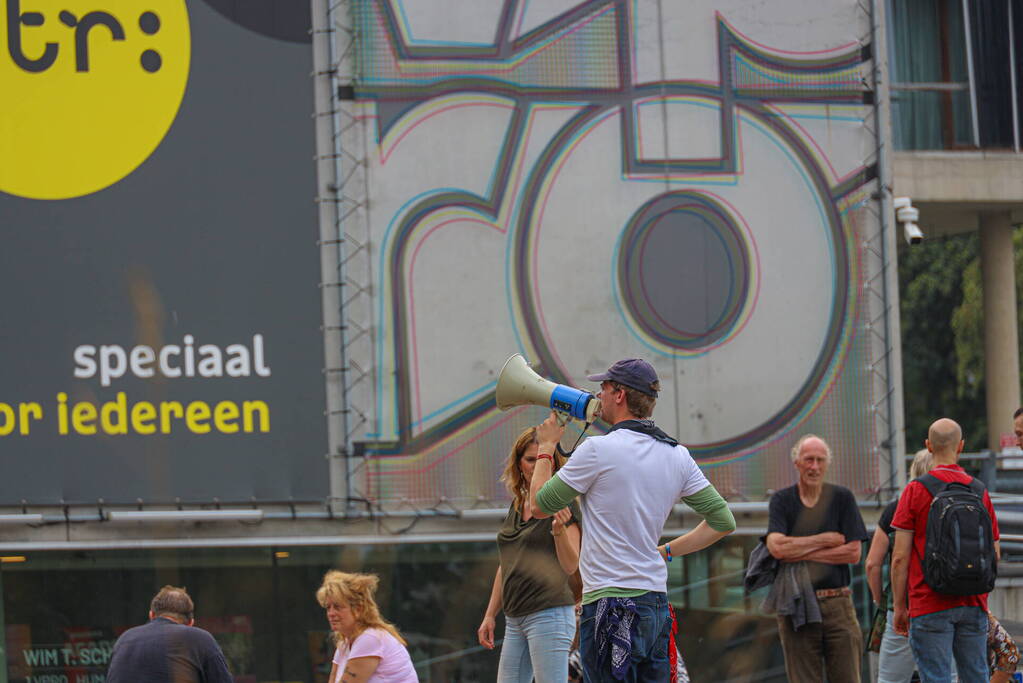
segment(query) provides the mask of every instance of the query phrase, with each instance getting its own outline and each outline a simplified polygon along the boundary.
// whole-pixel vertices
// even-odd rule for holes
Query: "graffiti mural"
[[[723,493],[757,499],[791,479],[785,452],[799,433],[812,429],[832,441],[840,457],[836,477],[861,493],[878,485],[872,391],[866,368],[875,360],[864,336],[863,241],[879,227],[869,211],[874,141],[864,83],[868,20],[854,1],[830,0],[810,10],[797,1],[772,3],[769,11],[745,1],[658,3],[641,0],[442,2],[354,0],[356,80],[353,99],[365,132],[371,244],[374,336],[371,353],[354,361],[375,371],[360,398],[369,420],[358,440],[368,457],[355,476],[361,493],[379,501],[500,501],[504,496],[496,477],[517,431],[544,417],[539,407],[499,413],[492,402],[497,371],[509,355],[521,351],[538,372],[560,383],[596,390],[584,378],[622,357],[641,356],[654,364],[665,386],[653,417],[691,449]]]

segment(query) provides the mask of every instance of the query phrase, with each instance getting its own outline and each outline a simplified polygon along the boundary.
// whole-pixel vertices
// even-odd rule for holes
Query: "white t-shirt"
[[[371,628],[358,635],[350,647],[343,643],[337,647],[333,659],[338,668],[337,680],[341,682],[345,665],[349,659],[364,657],[379,657],[380,662],[374,674],[368,679],[368,683],[418,683],[419,679],[416,673],[409,654],[405,647],[387,631],[377,628]]]
[[[665,561],[656,549],[665,523],[674,505],[682,497],[694,494],[707,487],[709,483],[685,447],[669,445],[628,429],[619,429],[606,435],[589,437],[575,451],[564,467],[556,474],[564,483],[583,494],[580,499],[584,525],[580,561],[580,568],[585,592],[614,587],[659,592],[666,592],[667,574]]]

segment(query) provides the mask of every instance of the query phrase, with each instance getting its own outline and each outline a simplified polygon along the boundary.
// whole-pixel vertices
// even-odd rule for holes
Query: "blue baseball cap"
[[[615,363],[604,373],[586,376],[588,380],[596,382],[613,381],[629,387],[654,398],[658,396],[658,391],[652,387],[659,381],[653,366],[640,358],[619,360]]]

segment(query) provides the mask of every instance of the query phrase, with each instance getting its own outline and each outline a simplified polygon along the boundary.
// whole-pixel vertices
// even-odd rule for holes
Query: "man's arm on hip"
[[[712,529],[719,532],[730,533],[736,529],[736,523],[734,517],[726,501],[720,495],[712,484],[707,486],[696,493],[682,498],[682,501],[703,518]]]

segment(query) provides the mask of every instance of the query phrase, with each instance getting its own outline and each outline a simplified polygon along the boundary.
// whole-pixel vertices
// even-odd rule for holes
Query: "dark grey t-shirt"
[[[106,678],[107,683],[225,683],[233,683],[233,678],[229,672],[222,650],[212,636],[206,631],[193,626],[187,626],[162,617],[157,617],[148,623],[125,631],[115,642]]]
[[[856,540],[867,541],[868,535],[855,498],[850,490],[841,486],[824,483],[818,503],[812,508],[807,508],[800,499],[797,484],[777,491],[770,498],[768,534],[778,532],[788,536],[810,536],[825,532],[837,532],[843,534],[847,542]],[[840,588],[850,585],[851,575],[848,564],[837,565],[809,561],[808,568],[814,589]]]
[[[553,607],[574,604],[574,598],[568,583],[568,577],[558,562],[553,537],[551,533],[553,518],[523,520],[513,502],[498,534],[498,545],[503,581],[502,597],[504,613],[508,616],[522,616]],[[569,507],[575,520],[581,520],[581,515],[577,503],[573,502]]]

